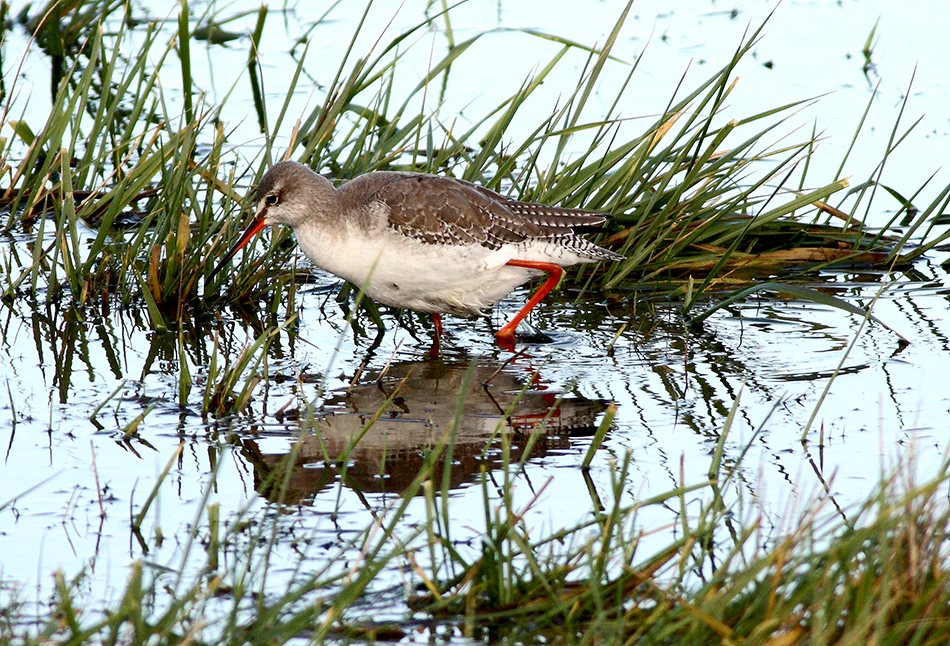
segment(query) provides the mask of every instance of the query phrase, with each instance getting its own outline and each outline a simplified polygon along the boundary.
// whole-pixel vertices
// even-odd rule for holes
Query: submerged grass
[[[594,520],[551,537],[535,537],[523,521],[524,511],[502,507],[500,515],[487,521],[481,559],[461,565],[465,574],[435,595],[414,598],[414,609],[465,617],[468,626],[503,628],[514,637],[589,643],[845,643],[866,639],[879,643],[940,643],[950,637],[950,571],[945,548],[948,512],[937,491],[946,491],[946,475],[919,488],[891,477],[844,525],[825,518],[818,503],[805,511],[787,535],[763,541],[754,519],[734,528],[729,511],[716,504],[705,504],[703,514],[682,523],[683,538],[646,558],[639,556],[642,531],[636,524],[637,511],[645,506],[684,500],[694,490],[723,486],[730,476],[723,474],[725,480],[683,488],[631,507],[613,506]],[[713,549],[718,528],[733,528],[728,545]],[[616,482],[624,482],[626,464],[617,469]],[[552,542],[564,543],[569,537],[570,547],[550,549]]]
[[[571,287],[626,298],[645,293],[678,296],[687,314],[714,288],[776,289],[808,299],[808,290],[773,282],[747,287],[762,274],[841,266],[902,267],[948,238],[935,229],[950,200],[950,186],[924,208],[879,183],[886,157],[870,179],[850,188],[840,176],[809,185],[805,176],[816,140],[766,145],[800,101],[733,121],[723,116],[738,64],[754,47],[762,28],[749,34],[730,60],[696,88],[670,98],[668,108],[635,137],[618,111],[637,61],[604,116],[586,117],[629,10],[627,5],[600,49],[533,32],[561,49],[510,96],[462,131],[453,120],[417,109],[483,35],[456,42],[447,9],[357,57],[356,32],[319,105],[292,124],[292,98],[306,79],[305,46],[280,104],[268,106],[257,54],[269,12],[260,10],[249,48],[247,75],[264,144],[252,163],[234,161],[220,103],[212,104],[193,87],[189,42],[196,32],[184,0],[174,23],[137,25],[125,3],[49,3],[29,20],[33,44],[53,61],[51,114],[38,120],[17,98],[20,78],[4,79],[3,119],[13,130],[0,151],[4,234],[21,233],[30,243],[13,244],[0,266],[2,300],[142,309],[154,331],[178,330],[179,403],[183,409],[195,384],[186,355],[185,321],[227,305],[250,304],[283,321],[260,330],[255,341],[236,359],[212,352],[202,384],[202,414],[221,416],[244,410],[266,368],[266,346],[277,330],[292,323],[295,282],[307,273],[280,270],[292,247],[287,232],[276,231],[266,249],[205,284],[204,280],[240,225],[245,190],[276,160],[294,156],[341,180],[378,168],[450,173],[531,200],[602,210],[615,216],[601,241],[627,257],[609,268],[581,267],[570,273]],[[456,544],[446,470],[437,486],[435,462],[451,465],[451,428],[394,507],[345,544],[315,572],[295,579],[277,596],[264,585],[280,518],[243,515],[222,527],[216,509],[203,506],[188,543],[208,545],[207,567],[167,572],[134,564],[121,597],[108,609],[84,608],[82,577],[59,576],[47,614],[28,623],[16,598],[0,607],[0,640],[21,643],[280,643],[303,636],[318,642],[332,637],[393,638],[418,625],[415,612],[458,634],[479,639],[595,643],[944,643],[950,639],[946,506],[938,503],[947,475],[921,486],[889,477],[857,513],[838,523],[816,501],[782,537],[761,536],[758,518],[736,519],[719,494],[734,476],[714,459],[708,478],[635,504],[623,501],[630,456],[611,466],[613,491],[587,522],[543,536],[525,520],[537,497],[518,508],[514,501],[517,465],[504,462],[501,481],[482,475],[484,525],[472,554]],[[528,137],[511,137],[533,94],[568,54],[580,50],[588,57],[576,85],[555,109],[532,122]],[[362,620],[353,610],[382,571],[400,568],[409,573],[405,622],[395,625]],[[400,61],[416,34],[442,21],[451,46],[404,96],[396,92]],[[677,539],[645,556],[639,514],[654,505],[682,509]],[[902,202],[890,225],[874,231],[863,224],[879,187]],[[401,524],[415,495],[425,496],[428,516],[408,534]],[[180,106],[163,92],[169,65],[184,79]],[[149,514],[150,497],[133,519],[136,532]],[[895,123],[889,152],[907,136]],[[274,135],[289,132],[286,148],[274,150]],[[578,137],[588,142],[585,153],[570,153]],[[224,550],[231,549],[232,568],[219,567]],[[209,30],[221,21],[203,15]]]
[[[320,643],[332,639],[397,640],[424,629],[445,638],[465,637],[487,642],[607,644],[776,644],[823,643],[940,644],[950,640],[950,556],[947,552],[950,512],[945,502],[950,463],[944,463],[937,478],[919,485],[905,475],[915,470],[914,463],[896,464],[859,508],[841,513],[819,498],[800,509],[787,509],[784,529],[764,531],[758,515],[741,518],[722,504],[721,490],[736,476],[737,468],[724,469],[714,455],[708,480],[682,485],[666,493],[631,504],[624,493],[631,465],[629,455],[612,466],[607,504],[585,521],[547,536],[526,520],[532,506],[545,495],[543,485],[527,503],[515,507],[516,463],[503,463],[498,480],[482,477],[484,527],[464,542],[450,522],[455,498],[438,492],[437,463],[451,469],[450,428],[407,489],[365,529],[335,544],[336,557],[309,562],[276,593],[264,585],[283,516],[245,510],[223,525],[215,507],[201,498],[179,571],[132,564],[126,583],[108,608],[88,608],[83,601],[83,573],[69,578],[58,572],[46,614],[24,622],[25,604],[13,597],[3,604],[0,640],[26,645],[48,643],[205,644],[278,644],[303,638]],[[377,620],[359,608],[381,573],[403,570],[402,613],[389,607],[387,619]],[[642,526],[639,516],[651,507],[682,509],[675,538],[663,545]],[[411,500],[423,494],[428,514],[421,522],[404,523]],[[204,546],[204,566],[186,565],[187,552]],[[164,473],[136,517],[136,528],[144,521]],[[270,476],[276,488],[287,487],[286,471],[277,468]],[[151,539],[136,534],[146,550]],[[292,469],[293,456],[282,467]]]

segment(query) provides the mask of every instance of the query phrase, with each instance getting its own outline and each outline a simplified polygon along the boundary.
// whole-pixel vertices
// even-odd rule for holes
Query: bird
[[[502,349],[513,350],[517,325],[559,282],[565,267],[581,263],[621,260],[625,257],[582,238],[578,232],[604,224],[609,214],[521,201],[451,176],[399,171],[373,171],[356,177],[338,187],[303,163],[281,160],[265,173],[255,192],[256,212],[245,231],[208,276],[209,281],[266,226],[280,224],[291,226],[299,246],[312,264],[361,288],[365,295],[384,305],[432,314],[435,331],[434,352],[442,335],[442,314],[465,315],[480,314],[530,279],[547,274],[547,278],[522,309],[494,335]]]

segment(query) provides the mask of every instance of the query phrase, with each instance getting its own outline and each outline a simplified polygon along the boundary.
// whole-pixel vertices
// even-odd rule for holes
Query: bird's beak
[[[240,249],[244,246],[258,233],[263,229],[266,224],[262,213],[258,213],[243,234],[235,244],[225,255],[209,275],[207,280],[211,280],[237,253]]]

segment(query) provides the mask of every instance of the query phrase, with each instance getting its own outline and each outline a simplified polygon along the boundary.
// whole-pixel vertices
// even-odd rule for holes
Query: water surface
[[[355,335],[332,296],[337,283],[330,277],[298,293],[298,319],[276,335],[259,370],[262,377],[244,413],[202,416],[202,389],[212,356],[233,358],[271,322],[226,310],[202,328],[166,333],[150,331],[144,311],[95,311],[13,301],[0,310],[0,442],[5,448],[0,474],[0,579],[28,601],[44,601],[51,591],[51,572],[87,573],[81,584],[90,601],[111,598],[122,590],[131,560],[142,559],[156,572],[201,554],[187,538],[209,502],[219,503],[223,520],[268,518],[279,530],[272,584],[277,589],[304,571],[358,557],[339,548],[392,507],[428,449],[442,437],[468,366],[475,366],[463,426],[452,471],[453,537],[473,545],[484,525],[480,469],[499,477],[501,438],[484,451],[484,440],[499,424],[481,385],[489,379],[499,409],[523,388],[533,401],[579,407],[577,419],[533,447],[523,469],[513,471],[519,507],[531,504],[525,520],[541,534],[584,520],[609,492],[616,462],[633,457],[622,495],[634,501],[704,480],[730,411],[737,407],[724,458],[740,474],[726,493],[739,512],[762,514],[768,533],[786,528],[806,500],[825,491],[846,517],[893,464],[914,452],[921,475],[930,475],[946,451],[950,396],[941,377],[950,357],[946,251],[932,253],[907,273],[823,273],[811,285],[864,307],[911,342],[904,346],[895,332],[835,309],[766,294],[723,309],[698,328],[686,326],[676,303],[571,302],[569,294],[541,306],[533,322],[555,338],[513,361],[494,345],[490,330],[517,311],[527,292],[518,291],[496,308],[493,321],[448,318],[442,359],[427,359],[431,330],[423,316],[386,314],[387,333],[376,343],[374,325],[363,317]],[[868,124],[842,173],[863,182],[877,164],[917,64],[910,111],[923,119],[889,164],[885,180],[909,195],[947,158],[946,42],[926,14],[939,9],[924,2],[899,13],[886,3],[786,2],[778,10],[753,57],[745,62],[732,103],[735,117],[832,91],[789,123],[828,132],[812,176],[830,181],[867,102],[873,102]],[[626,114],[649,117],[662,110],[681,75],[702,79],[731,56],[747,26],[765,17],[771,4],[681,3],[676,10],[638,2],[616,53],[623,58],[646,52]],[[522,34],[501,31],[483,38],[481,53],[453,71],[442,111],[464,121],[506,95],[557,48]],[[583,42],[601,42],[622,6],[608,1],[578,14],[573,3],[555,5],[543,15],[524,13],[518,3],[462,5],[452,14],[457,40],[494,26],[539,28]],[[314,423],[350,430],[383,406],[386,420],[348,459],[344,470],[325,467],[311,439],[300,451],[287,497],[293,508],[277,514],[267,476],[308,428],[307,403],[336,413]],[[313,30],[308,73],[319,81],[334,69],[358,9],[345,5]],[[283,21],[269,21],[264,62],[272,101],[291,65],[286,43],[314,19],[299,7]],[[230,88],[229,65],[244,66],[247,46],[240,41],[226,48],[208,46],[206,77],[197,79],[211,97]],[[587,475],[579,466],[604,402],[617,404],[616,418]],[[224,114],[247,156],[254,157],[261,140],[246,115]],[[670,526],[680,510],[652,507],[637,519],[647,531]],[[138,534],[130,526],[170,459],[172,465]],[[371,13],[364,38],[375,38],[396,10],[379,7]],[[879,16],[873,68],[865,73],[861,48]],[[886,223],[897,206],[882,198],[866,216],[870,224]],[[405,374],[412,374],[414,397],[384,404]],[[183,358],[196,382],[183,404],[178,397]],[[408,5],[396,13],[395,31],[419,18],[422,8]],[[9,254],[30,242],[30,232],[16,232],[1,243]],[[584,57],[577,55],[558,78],[572,88]],[[550,81],[535,101],[551,106],[563,90]],[[425,517],[424,500],[413,500],[404,530]],[[660,530],[643,543],[666,546],[671,536]],[[31,58],[27,70],[41,86],[40,62]],[[425,31],[421,37],[444,48],[444,35]],[[379,590],[398,582],[398,573],[386,573]],[[405,65],[426,67],[416,49]],[[299,113],[320,94],[299,97]],[[404,617],[397,603],[382,614]],[[804,445],[800,439],[820,400]],[[250,97],[227,105],[250,107]],[[525,443],[514,439],[516,460]],[[328,450],[347,451],[343,440]]]

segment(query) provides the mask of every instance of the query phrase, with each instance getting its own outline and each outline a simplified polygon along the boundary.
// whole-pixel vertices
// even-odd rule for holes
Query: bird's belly
[[[372,299],[386,305],[423,312],[448,313],[463,315],[479,313],[540,272],[504,264],[504,258],[498,259],[497,253],[478,245],[449,246],[421,243],[401,237],[382,241],[354,235],[352,230],[349,235],[321,244],[308,244],[298,237],[298,242],[309,259],[317,266],[358,286]]]
[[[397,267],[389,268],[381,264],[367,282],[364,291],[373,299],[388,305],[423,312],[448,313],[463,315],[481,313],[484,309],[489,308],[513,290],[531,278],[534,273],[524,269],[504,266],[490,270],[460,264],[449,267],[442,265],[412,267],[412,262],[403,262]],[[414,271],[405,271],[406,267]]]

